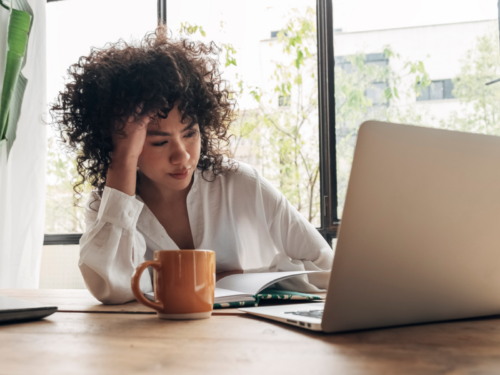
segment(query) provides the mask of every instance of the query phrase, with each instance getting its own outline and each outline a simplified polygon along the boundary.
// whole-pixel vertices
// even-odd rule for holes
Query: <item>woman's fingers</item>
[[[126,122],[127,126],[129,124],[134,124],[140,126],[138,127],[143,127],[148,125],[154,117],[156,115],[156,111],[152,110],[145,114],[137,116],[129,116]]]

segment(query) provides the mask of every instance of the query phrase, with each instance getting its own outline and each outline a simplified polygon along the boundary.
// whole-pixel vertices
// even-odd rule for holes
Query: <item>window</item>
[[[378,81],[374,76],[374,78],[370,85],[364,92],[365,97],[370,100],[373,106],[385,105],[388,103],[384,99],[384,93],[388,86],[388,82],[386,80],[382,81]],[[371,53],[363,56],[363,64],[367,66],[371,66],[375,68],[381,68],[383,69],[389,65],[389,59],[382,53]],[[343,70],[348,74],[352,74],[354,69],[352,65],[358,63],[355,61],[351,61],[350,57],[340,56],[335,56],[335,66]]]
[[[452,99],[456,97],[453,94],[454,85],[452,79],[447,79],[445,80],[433,80],[430,85],[424,88],[420,87],[420,92],[416,99],[418,101],[437,100],[448,99]]]
[[[286,36],[288,35],[287,31],[281,30],[277,30],[279,31],[271,31],[271,38],[278,38],[280,32],[282,32],[283,35]]]
[[[224,77],[235,94],[238,103],[236,120],[233,125],[233,141],[231,145],[231,157],[251,164],[280,190],[304,217],[319,228],[321,221],[318,131],[319,133],[316,28],[316,1],[306,0],[256,2],[247,0],[234,2],[219,0],[167,0],[167,25],[173,33],[204,42],[214,41],[222,47],[221,62]],[[255,155],[250,160],[247,155]]]
[[[48,60],[47,83],[47,95],[49,102],[54,101],[59,92],[63,89],[67,70],[71,64],[76,63],[79,57],[87,55],[92,47],[103,47],[108,41],[117,41],[121,38],[127,40],[141,38],[146,32],[155,29],[157,22],[157,0],[142,0],[140,8],[133,0],[108,0],[104,1],[92,0],[71,0],[62,2],[54,1],[47,4],[47,52]],[[84,229],[82,208],[73,206],[72,180],[77,176],[72,162],[57,143],[54,129],[49,129],[48,134],[46,214],[45,232],[47,244],[78,243],[79,235]],[[113,27],[109,27],[110,15],[113,15]],[[82,197],[82,206],[87,198]],[[89,27],[89,20],[92,20],[92,27]],[[128,21],[134,18],[134,22]]]
[[[142,36],[145,31],[153,29],[158,17],[168,18],[167,25],[172,32],[202,40],[216,40],[223,48],[224,76],[233,84],[240,83],[239,116],[235,128],[237,142],[232,144],[233,156],[256,166],[287,195],[292,202],[329,239],[335,236],[336,226],[342,212],[358,126],[365,120],[373,119],[500,135],[499,113],[500,84],[484,85],[500,76],[500,59],[496,0],[479,0],[475,3],[444,0],[438,3],[428,0],[420,1],[416,12],[415,4],[393,0],[352,0],[242,2],[159,0],[142,2],[120,1],[99,2],[99,12],[95,12],[98,1],[69,0],[65,2],[53,2],[47,7],[48,21],[49,66],[57,66],[60,72],[93,45],[132,35]],[[316,89],[316,102],[306,116],[308,130],[304,135],[310,164],[302,166],[308,181],[297,181],[286,166],[290,155],[271,135],[283,142],[270,128],[255,130],[263,116],[277,124],[293,122],[287,116],[302,98],[294,82],[287,81],[286,76],[295,63],[310,75],[300,75],[302,88],[311,93]],[[72,164],[49,142],[49,160],[55,165],[48,175],[48,214],[62,221],[49,223],[46,232],[50,241],[64,243],[77,240],[82,229],[81,212],[68,205],[70,193],[69,186]],[[287,27],[287,20],[309,17],[308,25],[314,28],[308,47],[289,53],[285,46],[295,36]],[[87,30],[88,20],[97,25],[105,25],[107,20],[96,21],[95,17],[110,14],[118,25],[134,17],[133,25],[97,28],[103,39],[94,39],[89,36],[86,42],[75,42],[71,30]],[[49,72],[49,98],[62,86],[61,73],[54,80]],[[59,28],[65,32],[53,31],[57,24],[71,19],[72,25]],[[51,52],[50,45],[56,42],[62,47]],[[189,26],[202,26],[205,34],[194,30]],[[300,195],[307,187],[311,187],[309,195]],[[63,21],[55,20],[57,13]]]
[[[494,0],[479,0],[473,3],[448,0],[439,1],[423,0],[416,3],[394,0],[355,0],[349,1],[333,0],[333,8],[335,67],[335,116],[338,193],[338,218],[342,213],[358,127],[363,122],[371,119],[481,133],[500,135],[500,123],[496,120],[500,114],[500,83],[486,86],[487,82],[500,78],[500,56],[498,39],[498,2]]]
[[[71,0],[63,2],[49,0],[47,8],[49,72],[48,98],[53,99],[63,87],[65,70],[81,56],[87,55],[91,47],[103,47],[106,42],[140,37],[154,29],[159,18],[167,22],[168,28],[175,34],[208,42],[214,40],[222,49],[221,61],[225,77],[237,93],[239,115],[233,127],[235,141],[231,145],[232,156],[253,165],[283,192],[296,208],[330,240],[335,234],[336,211],[330,207],[336,207],[335,154],[329,151],[335,144],[335,134],[329,129],[333,124],[334,114],[324,109],[333,103],[333,82],[328,83],[329,66],[333,68],[333,61],[328,63],[328,47],[332,51],[331,2],[327,0],[303,0],[262,2],[246,1],[229,3],[221,0],[206,1],[144,0],[139,8],[134,0],[123,1]],[[48,159],[46,245],[77,244],[83,230],[83,209],[73,207],[72,182],[75,174],[73,162],[59,148],[54,134],[50,134]],[[114,27],[108,27],[111,14]],[[94,27],[88,29],[89,19]]]
[[[46,8],[47,20],[47,97],[50,102],[54,101],[59,91],[63,90],[64,80],[68,67],[77,62],[78,58],[89,53],[91,47],[103,47],[108,41],[116,41],[120,38],[127,40],[134,38],[140,38],[148,31],[154,29],[157,23],[157,0],[142,0],[139,7],[136,1],[128,0],[83,0],[49,1]],[[77,265],[79,251],[78,242],[84,229],[82,207],[73,207],[73,195],[71,183],[75,176],[74,163],[61,149],[56,140],[56,135],[52,129],[47,129],[48,142],[46,191],[46,212],[45,237],[40,275],[40,288],[85,288],[84,283]],[[82,197],[82,206],[87,198]],[[109,27],[111,19],[114,27]]]

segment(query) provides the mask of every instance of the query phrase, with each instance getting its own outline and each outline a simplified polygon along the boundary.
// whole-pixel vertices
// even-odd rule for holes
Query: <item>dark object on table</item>
[[[0,296],[0,324],[10,322],[14,322],[40,319],[52,314],[59,309],[55,306],[48,306],[33,302]]]

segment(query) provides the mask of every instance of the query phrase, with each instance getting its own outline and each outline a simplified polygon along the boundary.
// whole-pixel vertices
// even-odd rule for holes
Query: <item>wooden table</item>
[[[104,305],[94,298],[87,289],[74,289],[70,290],[66,289],[0,289],[0,295],[15,298],[19,298],[30,301],[36,302],[47,305],[53,305],[58,306],[58,312],[79,312],[118,313],[132,313],[155,314],[155,311],[137,302],[132,302],[119,305]]]
[[[311,332],[295,327],[244,315],[216,315],[209,319],[190,321],[164,321],[144,312],[107,313],[111,307],[105,306],[101,312],[82,303],[88,296],[82,291],[18,291],[0,290],[0,294],[44,302],[47,298],[64,302],[60,307],[73,311],[75,306],[87,308],[89,312],[59,312],[41,321],[4,325],[0,325],[0,375],[43,374],[275,374],[500,374],[500,319],[481,319],[375,330],[344,334],[327,334]],[[123,305],[114,309],[129,310]]]
[[[79,312],[94,313],[147,314],[157,314],[154,310],[135,301],[124,304],[116,305],[104,305],[92,296],[87,289],[76,289],[72,290],[64,289],[0,289],[0,296],[5,296],[14,298],[18,298],[47,305],[58,306],[58,312]],[[226,309],[217,309],[213,311],[213,315],[247,315],[236,308]],[[326,293],[316,294],[324,298],[326,297]],[[297,303],[297,301],[282,301],[285,303]]]

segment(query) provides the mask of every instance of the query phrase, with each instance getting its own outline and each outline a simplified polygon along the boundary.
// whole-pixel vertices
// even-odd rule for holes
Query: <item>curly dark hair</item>
[[[102,195],[113,149],[112,135],[114,131],[126,137],[123,131],[125,124],[121,119],[153,112],[159,117],[166,118],[170,110],[177,104],[183,122],[188,118],[199,123],[201,138],[201,153],[197,168],[203,172],[211,169],[213,177],[233,169],[235,163],[224,163],[224,158],[229,140],[228,129],[233,119],[235,103],[227,84],[221,77],[217,56],[221,51],[213,42],[208,44],[170,37],[165,27],[159,26],[155,32],[149,33],[140,41],[128,43],[120,39],[117,43],[109,43],[102,49],[93,48],[88,56],[84,56],[68,69],[69,81],[50,108],[53,123],[59,131],[62,143],[68,151],[76,154],[76,168],[79,178],[74,182],[75,204],[80,200],[85,185],[89,184]],[[142,108],[139,114],[136,108]]]

